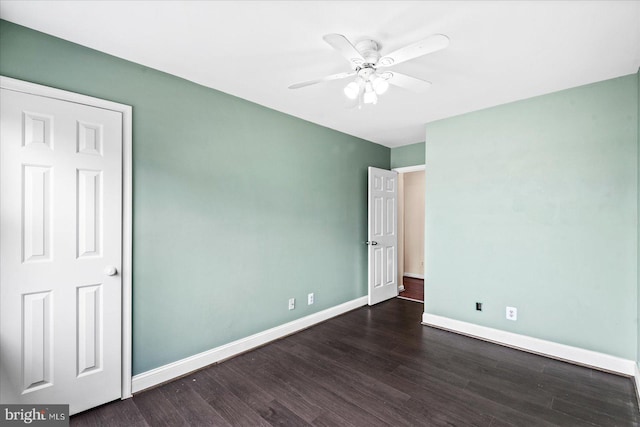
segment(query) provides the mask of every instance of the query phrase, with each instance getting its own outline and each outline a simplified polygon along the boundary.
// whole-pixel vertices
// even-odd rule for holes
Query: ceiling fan
[[[322,38],[350,62],[352,71],[330,75],[323,78],[307,81],[291,85],[288,89],[296,89],[327,81],[342,79],[355,76],[354,80],[347,84],[344,90],[346,96],[360,107],[364,104],[376,104],[378,96],[386,92],[390,84],[417,92],[422,92],[430,87],[432,83],[395,71],[385,71],[384,69],[445,48],[449,45],[449,38],[441,34],[436,34],[396,50],[383,56],[379,52],[379,44],[373,40],[364,40],[354,45],[344,36],[340,34],[328,34]]]

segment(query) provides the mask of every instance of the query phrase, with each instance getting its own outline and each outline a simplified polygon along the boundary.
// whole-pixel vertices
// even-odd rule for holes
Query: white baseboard
[[[267,330],[189,357],[151,370],[134,376],[132,380],[132,392],[135,393],[181,376],[209,365],[232,357],[314,325],[367,304],[367,295],[347,302]]]
[[[403,276],[413,278],[420,279],[424,279],[424,275],[416,274],[412,273],[408,273],[407,272],[403,273]]]
[[[548,341],[523,335],[482,326],[428,313],[423,313],[422,322],[423,324],[448,330],[499,344],[565,361],[631,377],[635,377],[637,386],[639,384],[638,367],[635,361],[630,360],[589,350]]]

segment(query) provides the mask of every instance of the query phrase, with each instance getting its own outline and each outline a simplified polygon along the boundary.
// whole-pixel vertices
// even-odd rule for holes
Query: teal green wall
[[[133,175],[134,179],[133,254],[133,370],[137,374],[327,308],[366,295],[366,196],[367,166],[389,168],[390,149],[333,131],[146,67],[126,61],[9,23],[0,21],[0,74],[113,101],[133,105]],[[289,297],[297,297],[296,309],[288,312],[287,303]],[[306,294],[314,291],[316,304],[307,307]]]
[[[634,360],[637,352],[638,182],[638,77],[631,75],[429,123],[426,128],[426,159],[429,166],[429,179],[426,183],[426,312]],[[518,307],[518,320],[514,322],[505,319],[505,306]],[[475,311],[475,301],[483,302],[483,312]]]
[[[423,142],[414,144],[392,148],[391,151],[391,168],[406,167],[406,166],[425,165],[425,143]]]

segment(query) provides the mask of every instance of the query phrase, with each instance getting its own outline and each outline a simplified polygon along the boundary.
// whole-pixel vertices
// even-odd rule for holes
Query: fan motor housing
[[[357,73],[358,77],[359,77],[365,81],[367,81],[370,79],[371,75],[375,73],[375,69],[373,67],[369,66],[365,66],[357,69]]]
[[[364,40],[357,43],[355,47],[358,50],[365,60],[365,64],[376,64],[380,57],[378,50],[379,46],[377,42],[373,40]]]

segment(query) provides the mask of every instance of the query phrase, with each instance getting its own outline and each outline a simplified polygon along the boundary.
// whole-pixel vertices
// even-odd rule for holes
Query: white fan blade
[[[322,82],[334,80],[341,79],[356,75],[355,71],[353,72],[348,72],[331,75],[326,77],[309,81],[299,83],[295,84],[289,86],[289,89],[295,89],[315,84]]]
[[[414,43],[399,49],[384,56],[378,61],[377,66],[380,67],[388,67],[397,64],[428,54],[438,51],[445,48],[449,45],[449,39],[447,36],[440,34],[436,34],[425,39]]]
[[[400,73],[394,71],[389,79],[388,78],[389,83],[405,89],[407,89],[416,92],[422,92],[430,88],[432,84],[431,82],[419,79]]]
[[[323,39],[335,49],[344,57],[351,63],[355,66],[359,66],[365,62],[365,60],[358,50],[356,49],[346,37],[340,34],[330,34],[323,36]]]

